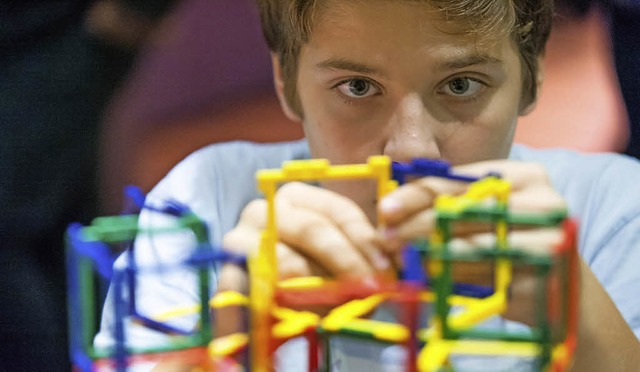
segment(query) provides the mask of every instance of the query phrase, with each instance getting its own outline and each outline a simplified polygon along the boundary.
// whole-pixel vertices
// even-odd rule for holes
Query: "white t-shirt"
[[[514,144],[510,159],[541,163],[547,170],[552,183],[568,203],[569,214],[579,221],[579,252],[603,285],[636,335],[640,338],[640,269],[640,163],[634,159],[614,154],[581,154],[566,150],[536,150]],[[255,174],[258,169],[279,168],[284,160],[309,158],[309,151],[305,140],[273,144],[258,144],[243,142],[234,142],[212,145],[196,151],[175,167],[148,195],[147,203],[160,204],[167,200],[174,200],[186,205],[208,225],[210,242],[215,246],[220,246],[223,236],[234,227],[243,208],[250,201],[260,196],[256,189]],[[149,275],[137,281],[137,307],[148,314],[181,306],[198,303],[198,293],[193,272],[183,270],[157,276]],[[340,370],[373,370],[378,366],[387,370],[394,370],[404,354],[393,348],[345,342],[337,338],[332,344],[337,350],[333,359],[334,368]],[[139,264],[171,264],[189,256],[194,247],[189,236],[176,234],[160,238],[142,237],[135,242],[135,257]],[[128,323],[125,332],[127,343],[139,347],[155,347],[166,345],[168,336]],[[105,304],[100,331],[95,340],[95,347],[114,345],[114,320],[110,293]],[[156,226],[165,222],[168,217],[149,211],[142,211],[139,224]],[[301,358],[281,358],[280,370],[300,370]],[[197,315],[175,319],[175,325],[189,329],[195,326]],[[284,351],[304,347],[304,342],[299,340],[283,346],[279,353],[306,355],[303,351],[298,352]],[[523,370],[526,366],[506,361],[505,368]],[[493,360],[491,370],[501,369]],[[125,257],[121,257],[116,265],[122,265]],[[505,327],[517,326],[505,323]],[[215,274],[212,284],[215,289]]]

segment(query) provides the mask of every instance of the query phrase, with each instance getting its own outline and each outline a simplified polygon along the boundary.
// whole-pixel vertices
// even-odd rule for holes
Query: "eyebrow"
[[[503,64],[503,61],[490,55],[486,54],[472,54],[474,55],[463,56],[463,57],[451,60],[438,64],[437,69],[442,70],[450,70],[466,68],[466,67],[483,64]]]
[[[503,64],[503,61],[488,54],[472,54],[437,64],[436,70],[452,70],[465,68],[471,66],[485,64]],[[316,67],[328,70],[343,70],[350,71],[362,74],[382,76],[382,72],[376,69],[360,63],[341,58],[332,58],[316,64]]]
[[[382,75],[381,71],[357,62],[350,61],[346,59],[340,58],[333,58],[320,62],[315,66],[322,69],[333,70],[345,70],[363,74],[372,75]]]

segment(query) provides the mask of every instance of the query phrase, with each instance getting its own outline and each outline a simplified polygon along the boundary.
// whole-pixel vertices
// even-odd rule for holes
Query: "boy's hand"
[[[433,177],[426,177],[402,186],[382,199],[379,208],[386,225],[381,238],[360,208],[351,200],[328,190],[300,183],[289,183],[280,188],[276,196],[277,223],[279,239],[276,249],[280,279],[314,275],[331,275],[339,278],[364,276],[390,267],[389,257],[396,257],[405,243],[417,238],[428,237],[433,227],[434,219],[433,204],[438,195],[449,194],[458,195],[464,193],[469,184]],[[512,183],[510,209],[516,212],[541,212],[565,209],[565,202],[552,187],[543,168],[536,164],[500,160],[477,163],[455,168],[460,174],[481,176],[494,171]],[[245,208],[236,227],[225,236],[223,244],[225,248],[245,255],[258,248],[261,233],[266,223],[266,201],[256,199]],[[558,230],[546,228],[511,232],[510,239],[532,249],[541,249],[560,241],[561,236]],[[239,268],[227,264],[220,274],[219,289],[246,292],[246,274]],[[532,276],[515,274],[513,286],[513,302],[523,304],[532,302]],[[486,228],[473,224],[459,224],[462,230],[456,231],[470,247],[482,245],[489,235]],[[490,270],[480,272],[463,269],[461,275],[455,278],[461,281],[479,283],[490,276]],[[514,319],[525,320],[529,316],[517,310]]]
[[[379,204],[379,211],[387,226],[383,234],[388,243],[387,247],[397,248],[393,241],[402,242],[429,235],[434,224],[434,214],[433,206],[437,197],[444,194],[455,195],[462,195],[467,189],[468,183],[455,181],[434,177],[426,177],[402,186],[384,197]],[[463,166],[455,167],[455,173],[481,177],[491,172],[500,174],[502,178],[511,183],[511,192],[509,198],[509,207],[511,212],[547,212],[566,209],[566,205],[563,199],[553,188],[543,167],[538,164],[505,160],[481,162]],[[469,233],[478,227],[467,223]],[[455,231],[461,233],[465,231]]]
[[[377,238],[376,231],[362,210],[350,199],[328,190],[301,183],[287,183],[280,188],[276,194],[276,212],[278,235],[279,240],[276,246],[279,279],[317,275],[344,278],[355,278],[373,274],[377,270],[384,270],[390,267],[390,262],[383,254]],[[225,235],[223,245],[227,250],[246,255],[259,249],[261,235],[266,225],[267,205],[266,200],[254,200],[244,209],[235,228]],[[229,264],[223,266],[219,276],[218,291],[235,291],[244,293],[248,291],[247,273],[238,266]],[[240,313],[233,309],[219,309],[216,318],[217,335],[226,335],[242,329],[242,321]]]
[[[383,255],[376,231],[362,210],[350,199],[328,190],[301,183],[292,182],[281,186],[276,195],[276,213],[279,242],[276,247],[278,263],[278,272],[281,279],[315,275],[328,275],[340,278],[365,276],[390,267],[390,261]],[[223,247],[238,253],[246,254],[258,248],[261,234],[266,225],[267,205],[265,200],[255,200],[245,208],[236,227],[224,236]],[[226,269],[220,280],[222,285],[234,276],[237,282],[239,274],[232,269]]]
[[[387,225],[382,232],[386,253],[396,257],[404,245],[414,239],[429,237],[434,226],[435,213],[432,208],[437,197],[444,194],[461,195],[467,190],[468,184],[434,177],[426,177],[404,185],[383,198],[378,206],[380,214]],[[563,199],[553,188],[543,167],[539,164],[501,160],[476,163],[457,167],[454,172],[465,175],[482,176],[490,172],[498,173],[504,179],[511,183],[511,192],[509,198],[509,207],[511,212],[549,212],[567,209]],[[533,295],[535,291],[535,277],[529,272],[515,271],[511,288],[511,300],[507,316],[512,319],[522,321],[527,323],[531,321],[535,307]],[[562,240],[562,232],[557,228],[513,229],[509,234],[509,241],[514,245],[535,252],[547,252]],[[491,227],[481,223],[456,223],[455,228],[456,246],[470,249],[490,245],[492,241]],[[487,285],[486,279],[492,278],[492,266],[488,265],[459,265],[454,271],[455,281]]]

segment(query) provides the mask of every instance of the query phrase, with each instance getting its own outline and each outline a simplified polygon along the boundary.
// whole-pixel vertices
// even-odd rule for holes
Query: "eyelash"
[[[367,98],[371,98],[376,96],[382,92],[381,88],[378,84],[371,80],[367,78],[363,77],[350,77],[352,78],[347,78],[340,81],[332,86],[331,89],[335,91],[342,98],[344,103],[348,105],[354,106],[358,104],[365,103],[367,100]],[[354,81],[355,80],[361,80],[365,81],[380,92],[369,97],[355,98],[349,97],[339,91],[338,87],[344,84]]]
[[[378,84],[368,78],[362,77],[351,77],[340,81],[332,86],[331,89],[336,91],[339,96],[343,99],[344,104],[352,106],[363,103],[369,98],[376,96],[377,94],[370,97],[358,98],[353,98],[346,96],[338,90],[338,87],[346,83],[356,80],[362,80],[366,81],[381,92],[382,90]],[[451,78],[447,80],[443,83],[438,91],[442,90],[453,81],[457,79],[467,79],[471,81],[482,85],[478,93],[481,93],[485,88],[489,87],[489,84],[477,78],[462,75]],[[477,102],[479,94],[474,94],[467,96],[458,96],[441,93],[442,94],[456,100],[461,104]]]
[[[437,91],[439,92],[443,90],[452,82],[457,79],[466,79],[472,82],[480,84],[481,86],[477,92],[473,94],[466,96],[456,95],[452,95],[442,92],[440,93],[461,103],[469,103],[474,102],[478,100],[479,96],[485,88],[489,87],[489,84],[482,80],[468,76],[462,75],[460,76],[456,76],[446,80]]]

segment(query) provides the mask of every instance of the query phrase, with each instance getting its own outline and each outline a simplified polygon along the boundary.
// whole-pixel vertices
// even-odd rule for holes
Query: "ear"
[[[544,59],[542,55],[537,58],[538,66],[537,73],[535,81],[536,87],[536,97],[527,105],[521,108],[520,113],[521,117],[527,115],[535,109],[541,90],[544,80]]]
[[[281,107],[286,117],[293,121],[298,122],[302,121],[300,116],[293,110],[288,101],[284,92],[284,87],[285,83],[282,71],[280,60],[280,56],[275,53],[271,53],[274,83],[276,93]]]

